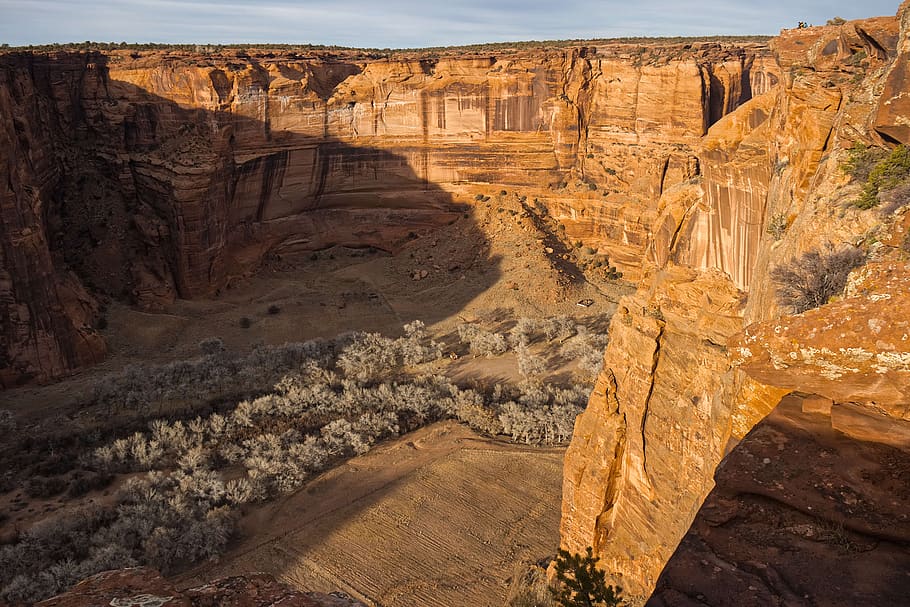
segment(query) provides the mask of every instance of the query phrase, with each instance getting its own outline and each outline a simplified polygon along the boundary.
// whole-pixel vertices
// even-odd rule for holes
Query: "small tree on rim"
[[[559,549],[555,564],[555,574],[559,585],[551,590],[557,603],[563,607],[619,607],[622,603],[621,594],[622,588],[606,584],[605,572],[596,568],[599,558],[593,556],[592,548],[588,546],[585,555],[571,554],[565,550]]]

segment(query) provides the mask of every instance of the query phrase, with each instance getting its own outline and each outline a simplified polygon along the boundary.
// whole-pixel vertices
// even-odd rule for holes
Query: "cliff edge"
[[[831,26],[784,31],[770,44],[782,85],[738,108],[711,127],[698,148],[699,177],[661,195],[640,289],[622,301],[612,322],[604,369],[586,411],[578,418],[565,465],[562,529],[562,547],[577,553],[591,546],[634,604],[643,604],[714,483],[715,470],[725,455],[792,390],[821,394],[835,402],[832,415],[865,439],[894,444],[887,430],[908,423],[904,293],[906,210],[861,209],[854,203],[861,187],[841,169],[857,144],[888,149],[910,142],[902,125],[909,119],[902,101],[910,87],[905,77],[910,11],[905,2],[897,18],[876,18]],[[799,315],[780,303],[773,271],[812,251],[827,252],[858,247],[869,261],[852,275],[845,295]],[[865,423],[866,418],[884,419],[885,423]]]

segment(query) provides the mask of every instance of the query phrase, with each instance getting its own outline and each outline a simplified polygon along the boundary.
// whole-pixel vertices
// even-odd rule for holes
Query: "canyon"
[[[520,186],[526,198],[544,198],[543,206],[564,223],[566,236],[602,250],[631,280],[637,277],[659,194],[694,177],[699,171],[694,147],[716,119],[775,84],[778,75],[763,46],[696,43],[513,52],[501,56],[409,57],[357,61],[355,56],[280,57],[268,52],[259,57],[188,56],[172,53],[59,54],[51,56],[9,53],[2,57],[3,154],[4,306],[2,385],[44,381],[100,360],[106,347],[93,327],[99,317],[99,294],[155,310],[179,298],[210,296],[258,266],[264,258],[336,245],[373,246],[394,252],[411,235],[451,222],[471,200],[454,200],[462,184],[487,184],[494,189]]]
[[[813,498],[800,489],[767,489],[743,447],[772,459],[777,445],[809,443],[786,434],[795,427],[828,446],[847,437],[861,446],[842,447],[871,461],[910,448],[910,355],[907,351],[907,238],[910,216],[905,207],[888,214],[851,205],[861,189],[841,168],[855,143],[886,148],[910,144],[907,62],[910,57],[910,1],[893,16],[785,31],[773,40],[610,42],[573,46],[376,55],[354,50],[266,51],[207,54],[160,50],[46,54],[11,52],[0,55],[0,236],[0,387],[55,382],[104,360],[108,346],[103,335],[106,308],[119,302],[154,314],[180,302],[221,296],[271,265],[334,247],[375,248],[396,256],[415,239],[456,233],[482,251],[492,237],[471,216],[488,194],[510,191],[528,212],[557,222],[562,246],[590,248],[608,257],[631,291],[615,302],[603,367],[564,458],[560,547],[580,553],[590,546],[632,605],[651,604],[744,604],[736,576],[722,580],[731,594],[711,597],[699,562],[721,562],[725,571],[756,567],[748,547],[734,550],[720,529],[751,508],[750,496],[759,492],[777,508],[802,508]],[[779,302],[772,270],[807,252],[846,245],[862,248],[868,261],[852,274],[843,295],[797,315]],[[852,528],[834,494],[835,505],[812,519],[896,543],[875,554],[899,568],[907,563],[905,520],[888,531],[888,495],[875,502],[885,521],[858,518]],[[785,561],[770,574],[748,577],[750,594],[797,605]],[[489,288],[452,279],[439,288],[453,292],[450,317]],[[828,469],[797,469],[783,459],[772,467],[783,478],[834,479]],[[908,482],[904,464],[873,473],[899,486]],[[554,269],[553,284],[566,285],[571,272]],[[534,290],[533,276],[509,291]],[[567,289],[551,295],[571,303]]]

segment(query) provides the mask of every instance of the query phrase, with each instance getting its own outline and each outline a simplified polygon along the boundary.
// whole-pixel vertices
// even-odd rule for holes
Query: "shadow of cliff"
[[[910,589],[910,526],[904,513],[910,473],[910,453],[888,445],[854,438],[833,427],[831,412],[817,407],[827,399],[794,393],[787,396],[732,449],[715,471],[716,484],[697,513],[692,525],[665,567],[647,604],[651,607],[686,605],[740,606],[745,605],[890,605],[903,603]],[[850,415],[850,405],[834,405],[834,414],[840,420]]]
[[[219,111],[188,107],[127,82],[111,79],[106,55],[62,53],[53,56],[5,55],[4,67],[27,69],[39,96],[40,127],[50,134],[56,166],[52,195],[45,199],[41,226],[57,271],[71,268],[92,294],[153,310],[162,309],[176,299],[216,297],[223,289],[253,274],[265,263],[292,259],[294,264],[308,264],[309,253],[337,246],[379,249],[404,260],[402,252],[440,236],[463,243],[463,259],[436,261],[443,266],[428,280],[398,286],[423,308],[422,320],[430,324],[453,314],[500,278],[499,262],[484,255],[488,245],[469,208],[428,179],[427,142],[406,142],[391,151],[312,134],[314,129],[327,133],[326,125],[299,124],[319,114],[310,108],[299,116],[268,113],[269,92],[253,82],[249,90],[228,92],[223,81],[212,78],[212,89],[219,98]],[[313,87],[314,94],[327,96],[334,87],[332,78]],[[356,66],[339,62],[336,81],[356,71]],[[18,120],[16,129],[28,149],[28,132],[20,132]],[[261,115],[250,117],[239,113],[253,109]],[[252,101],[233,97],[241,95],[260,96]],[[327,122],[329,110],[323,107],[321,121]],[[231,111],[231,101],[239,101],[239,111]],[[459,281],[466,269],[474,274]]]

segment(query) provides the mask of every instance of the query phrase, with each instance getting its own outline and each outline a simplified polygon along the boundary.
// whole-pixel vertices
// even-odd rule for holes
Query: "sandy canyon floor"
[[[507,331],[519,317],[541,318],[566,314],[605,334],[617,299],[629,286],[607,278],[601,268],[581,270],[583,253],[555,237],[556,221],[532,217],[513,194],[474,204],[470,214],[437,232],[417,236],[394,255],[372,249],[335,248],[269,260],[255,275],[240,277],[227,289],[211,299],[177,302],[162,312],[143,312],[118,303],[109,304],[105,333],[111,352],[105,363],[57,384],[8,391],[1,396],[0,409],[11,409],[21,424],[73,424],[90,430],[94,413],[86,407],[86,396],[99,378],[132,364],[157,364],[198,356],[200,340],[220,336],[229,351],[243,352],[258,344],[281,344],[365,329],[398,336],[404,323],[418,319],[451,351],[462,350],[455,327],[471,321],[493,330]],[[310,481],[303,489],[270,503],[244,509],[239,538],[218,563],[206,563],[176,577],[181,586],[222,575],[266,571],[303,590],[341,590],[371,605],[485,606],[503,604],[516,563],[551,555],[558,544],[563,449],[527,446],[481,437],[456,421],[438,423],[382,445]],[[9,514],[4,526],[22,528],[90,501],[112,502],[115,486],[76,499],[30,499],[17,489],[0,496],[0,509]],[[464,356],[439,361],[437,371],[462,384],[520,381],[514,353],[491,359]],[[577,370],[573,360],[549,359],[546,381],[571,382]]]

